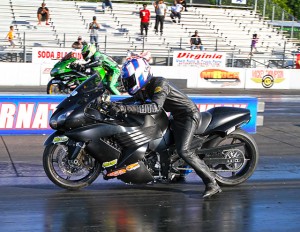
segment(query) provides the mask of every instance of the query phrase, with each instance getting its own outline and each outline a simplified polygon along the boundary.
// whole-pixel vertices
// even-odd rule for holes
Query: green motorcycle
[[[69,94],[79,85],[83,82],[90,77],[90,73],[84,72],[80,72],[75,69],[75,67],[78,63],[78,58],[74,57],[72,51],[65,56],[57,63],[55,64],[50,73],[52,79],[48,82],[47,87],[47,94]],[[102,80],[104,85],[106,85],[106,77],[105,79],[106,72],[103,67],[94,67],[93,70],[97,72],[100,76]],[[117,84],[117,89],[121,92],[125,92],[125,91],[119,77]]]
[[[75,56],[74,58],[72,51],[65,56],[58,62],[55,64],[50,73],[52,79],[48,82],[47,87],[47,94],[67,94],[71,93],[74,89],[89,77],[90,76],[86,73],[80,72],[74,69],[74,64],[76,64],[78,60]],[[105,76],[105,71],[102,67],[99,71],[100,76],[103,77]]]

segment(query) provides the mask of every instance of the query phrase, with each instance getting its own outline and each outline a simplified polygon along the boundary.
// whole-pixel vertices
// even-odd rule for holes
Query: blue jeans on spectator
[[[191,45],[191,50],[199,49],[200,51],[204,51],[204,46],[202,45],[193,45],[195,44]]]
[[[90,42],[91,44],[95,43],[95,46],[98,47],[98,36],[96,35],[91,35],[90,38]]]
[[[112,6],[112,2],[106,2],[108,3],[103,2],[102,5],[102,10],[105,11],[105,8],[108,7],[112,10],[113,9]]]

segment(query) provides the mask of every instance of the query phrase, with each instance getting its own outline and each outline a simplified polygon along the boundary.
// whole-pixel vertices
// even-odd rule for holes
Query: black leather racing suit
[[[161,77],[153,77],[146,86],[135,95],[133,99],[138,100],[148,99],[152,102],[139,105],[126,105],[126,112],[133,114],[154,114],[159,112],[162,108],[166,111],[171,113],[174,119],[173,128],[176,147],[178,154],[187,164],[191,166],[206,185],[214,181],[215,179],[213,174],[209,170],[207,166],[194,152],[190,150],[190,145],[192,141],[194,133],[201,119],[199,112],[195,104],[183,93],[165,79]],[[122,102],[128,102],[132,101],[132,97],[131,99],[126,99]]]

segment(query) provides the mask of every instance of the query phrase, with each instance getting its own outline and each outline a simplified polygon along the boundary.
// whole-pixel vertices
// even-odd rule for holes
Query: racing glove
[[[114,104],[116,103],[112,104],[108,112],[109,115],[111,116],[115,116],[119,114],[126,114],[127,110],[126,111],[126,106],[121,104]]]
[[[72,63],[70,66],[70,68],[76,70],[80,72],[84,72],[86,69],[84,65],[76,63]]]

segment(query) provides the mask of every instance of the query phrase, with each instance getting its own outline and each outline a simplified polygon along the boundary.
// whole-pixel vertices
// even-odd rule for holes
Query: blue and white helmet
[[[152,75],[150,71],[151,68],[149,64],[144,58],[138,57],[134,57],[130,58],[123,64],[121,72],[121,77],[124,87],[126,90],[130,95],[134,95],[135,94],[147,84],[152,77]]]

